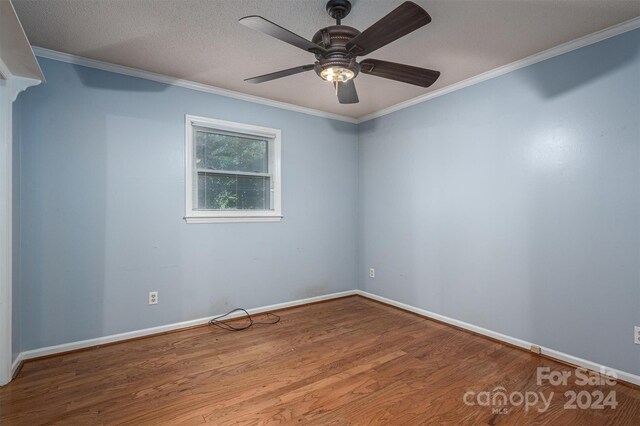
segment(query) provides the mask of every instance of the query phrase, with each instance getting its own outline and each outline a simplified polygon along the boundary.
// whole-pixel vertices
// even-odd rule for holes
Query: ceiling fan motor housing
[[[324,70],[328,68],[345,68],[353,72],[355,78],[361,69],[356,60],[355,56],[348,52],[345,45],[352,39],[361,33],[352,27],[341,25],[336,25],[324,28],[316,32],[311,41],[325,48],[326,53],[316,55],[317,61],[315,65],[315,70],[318,75]]]

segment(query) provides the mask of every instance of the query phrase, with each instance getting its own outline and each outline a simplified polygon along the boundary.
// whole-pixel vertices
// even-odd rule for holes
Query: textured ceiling
[[[353,117],[359,117],[457,82],[640,15],[640,0],[416,0],[433,18],[432,23],[374,52],[370,57],[440,70],[443,76],[430,88],[426,89],[362,74],[355,79],[361,103],[353,105],[339,105],[330,84],[310,72],[256,85],[245,83],[246,78],[313,62],[313,55],[240,25],[238,19],[247,15],[261,15],[308,39],[319,29],[334,23],[325,11],[325,0],[12,0],[32,45],[198,82],[306,107]],[[342,23],[363,30],[402,3],[402,0],[352,0],[353,10]]]

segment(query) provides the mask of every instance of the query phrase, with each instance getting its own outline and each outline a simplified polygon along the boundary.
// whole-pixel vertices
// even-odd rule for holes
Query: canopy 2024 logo
[[[602,410],[606,408],[614,409],[617,407],[616,392],[607,388],[599,389],[599,387],[610,387],[616,384],[617,377],[612,372],[604,372],[600,375],[582,369],[553,371],[548,367],[537,367],[537,385],[542,386],[550,386],[555,387],[572,385],[581,387],[589,386],[590,390],[568,390],[563,393],[564,399],[564,409],[587,409]],[[557,392],[529,391],[514,391],[509,393],[504,387],[498,386],[490,391],[467,391],[462,398],[465,405],[491,407],[493,414],[507,414],[511,408],[523,406],[526,412],[534,408],[539,412],[543,413],[548,410]]]

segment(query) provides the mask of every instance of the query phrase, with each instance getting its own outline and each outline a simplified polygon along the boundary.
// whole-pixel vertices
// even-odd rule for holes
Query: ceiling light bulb
[[[327,81],[332,82],[332,81],[341,82],[345,82],[351,79],[355,76],[355,73],[351,70],[347,68],[341,67],[337,67],[335,68],[327,68],[321,71],[320,76]]]

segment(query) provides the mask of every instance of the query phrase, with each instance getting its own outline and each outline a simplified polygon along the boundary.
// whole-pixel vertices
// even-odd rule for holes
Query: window
[[[189,223],[276,221],[281,220],[280,145],[280,130],[186,115],[186,213],[185,220]]]

